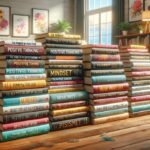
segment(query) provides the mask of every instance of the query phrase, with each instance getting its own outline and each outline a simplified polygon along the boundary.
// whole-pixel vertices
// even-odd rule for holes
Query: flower
[[[141,0],[135,0],[132,7],[133,11],[136,12],[141,11],[142,5],[142,4]]]
[[[0,27],[2,28],[6,28],[8,25],[8,21],[4,19],[0,22]]]

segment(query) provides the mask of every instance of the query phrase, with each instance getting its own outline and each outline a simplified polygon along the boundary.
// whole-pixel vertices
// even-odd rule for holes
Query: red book
[[[102,99],[99,99],[91,101],[92,104],[95,105],[107,104],[114,103],[123,102],[124,101],[128,101],[128,96],[123,96],[121,97],[114,97]]]
[[[18,122],[13,123],[3,124],[1,128],[2,128],[3,131],[10,130],[15,130],[16,129],[29,127],[43,124],[49,123],[49,118],[47,117],[45,118],[43,118],[30,120]]]
[[[5,46],[4,44],[4,48],[3,51],[2,49],[0,53],[10,54],[17,55],[43,55],[44,53],[44,48],[41,46],[23,46],[10,44],[6,44]]]
[[[137,96],[131,97],[131,101],[133,102],[144,101],[149,101],[150,99],[150,95],[143,95],[141,96]]]
[[[142,71],[138,72],[132,72],[132,76],[149,76],[150,75],[150,71]]]

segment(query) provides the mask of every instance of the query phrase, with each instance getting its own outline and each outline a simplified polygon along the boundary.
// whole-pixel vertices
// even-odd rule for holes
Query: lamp
[[[144,31],[145,33],[150,32],[150,10],[145,10],[147,11],[143,11],[142,14],[142,21],[145,22],[146,22],[145,28]]]

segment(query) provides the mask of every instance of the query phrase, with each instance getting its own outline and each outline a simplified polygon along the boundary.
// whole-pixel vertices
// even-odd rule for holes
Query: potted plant
[[[123,22],[122,22],[118,25],[118,29],[122,32],[122,35],[126,36],[127,35],[129,30],[130,30],[130,26],[131,27],[129,23]]]
[[[60,20],[55,24],[55,28],[54,26],[56,32],[63,34],[70,32],[70,31],[72,28],[70,23],[64,20],[60,21]]]

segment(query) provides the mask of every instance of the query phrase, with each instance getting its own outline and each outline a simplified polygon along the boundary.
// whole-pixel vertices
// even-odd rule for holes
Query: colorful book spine
[[[3,141],[7,141],[16,139],[30,136],[33,136],[41,134],[48,133],[50,129],[50,128],[49,124],[45,124],[43,125],[32,127],[31,127],[20,129],[8,131],[5,131],[1,133],[1,138],[2,136],[1,140]]]
[[[49,102],[49,96],[48,94],[45,94],[41,95],[34,95],[30,96],[18,97],[6,98],[2,98],[4,99],[0,100],[0,104],[6,107],[10,106],[23,105],[33,104],[40,103],[44,103]]]
[[[62,85],[71,85],[82,84],[83,82],[83,80],[77,80],[73,81],[61,81],[53,82],[49,82],[49,85],[52,86],[56,86],[59,85],[57,86]]]

